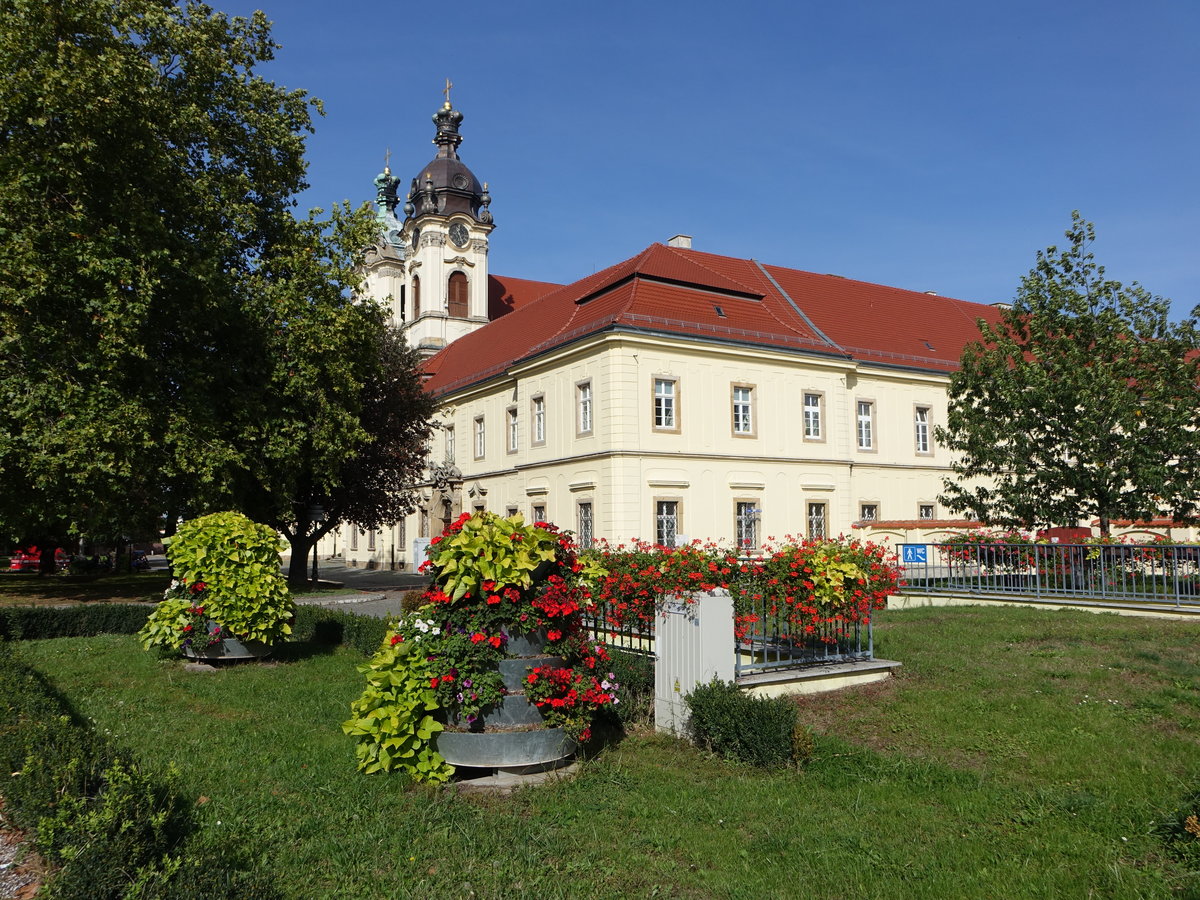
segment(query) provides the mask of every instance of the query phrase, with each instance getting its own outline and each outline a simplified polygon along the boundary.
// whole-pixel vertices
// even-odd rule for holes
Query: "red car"
[[[39,571],[39,567],[41,552],[37,547],[32,546],[26,549],[15,551],[11,556],[9,569],[16,572]],[[66,553],[59,547],[55,552],[56,560],[56,570],[64,568],[67,560]]]

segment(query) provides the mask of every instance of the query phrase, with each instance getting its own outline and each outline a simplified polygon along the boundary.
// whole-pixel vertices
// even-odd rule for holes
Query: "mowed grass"
[[[802,715],[818,731],[817,758],[804,770],[762,772],[711,758],[674,739],[637,732],[589,761],[578,778],[502,798],[407,786],[397,777],[361,776],[354,771],[353,746],[338,727],[362,684],[356,654],[293,644],[275,663],[196,674],[140,650],[129,636],[26,642],[22,650],[96,726],[158,768],[176,767],[206,829],[226,831],[256,849],[290,898],[491,897],[806,897],[821,898],[1172,897],[1195,895],[1200,883],[1165,852],[1154,825],[1200,785],[1200,646],[1196,624],[1025,609],[961,608],[884,612],[876,620],[877,655],[905,663],[897,678],[877,686],[800,700]]]
[[[121,603],[158,601],[171,580],[170,573],[163,571],[121,574],[89,575],[56,574],[43,576],[33,573],[0,572],[0,606],[56,606],[82,602],[117,602]]]

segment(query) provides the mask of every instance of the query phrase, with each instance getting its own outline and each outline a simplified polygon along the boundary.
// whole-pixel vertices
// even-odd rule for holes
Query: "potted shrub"
[[[603,571],[577,559],[574,543],[552,525],[484,512],[464,515],[431,543],[426,569],[433,577],[422,607],[394,624],[378,654],[363,669],[369,685],[342,729],[358,738],[359,767],[367,772],[401,769],[420,781],[445,781],[454,765],[512,770],[552,764],[573,754],[577,741],[587,739],[595,712],[616,702],[616,683],[604,647],[590,640],[583,631],[582,612],[592,602],[588,584]]]
[[[256,523],[238,512],[219,512],[183,523],[167,550],[175,579],[138,636],[143,646],[180,650],[188,656],[204,659],[262,657],[272,645],[290,633],[295,606],[283,577],[279,553],[284,543],[272,528]]]

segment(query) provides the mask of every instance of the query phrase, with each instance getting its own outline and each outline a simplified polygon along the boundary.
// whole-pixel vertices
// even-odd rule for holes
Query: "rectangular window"
[[[826,504],[821,502],[810,502],[807,506],[808,537],[812,540],[824,540],[827,534],[826,525]]]
[[[507,449],[508,453],[513,453],[517,451],[519,446],[518,439],[518,415],[516,406],[507,408],[506,415]]]
[[[758,549],[759,543],[758,528],[761,512],[753,501],[737,501],[735,505],[735,535],[738,551],[745,552]]]
[[[359,530],[357,525],[351,524],[350,529],[350,551],[357,551],[359,544]]]
[[[419,512],[419,538],[430,538],[430,515],[427,509],[422,508]]]
[[[592,546],[594,525],[593,518],[593,507],[591,501],[581,501],[577,507],[577,532],[578,546],[582,549],[588,549]]]
[[[822,395],[818,393],[805,393],[803,403],[804,439],[809,440],[822,440]]]
[[[860,521],[878,521],[878,504],[874,503],[864,503],[860,505]]]
[[[511,518],[518,514],[518,506],[508,506],[506,509],[506,517]]]
[[[655,538],[657,544],[667,547],[674,547],[679,533],[679,501],[665,501],[661,500],[655,502]]]
[[[407,541],[407,518],[401,518],[398,524],[398,542],[403,548]]]
[[[546,506],[543,504],[536,504],[532,506],[532,517],[535,522],[546,522]]]
[[[448,463],[454,463],[456,458],[455,437],[455,431],[454,426],[447,426],[445,429],[445,461]]]
[[[533,434],[532,439],[533,445],[537,446],[545,443],[546,416],[545,401],[544,396],[537,396],[532,399]]]
[[[369,529],[367,534],[368,536],[368,544],[367,551],[376,551],[377,530],[373,529]]]
[[[914,412],[915,448],[918,454],[930,454],[930,438],[929,423],[930,407],[916,406]]]
[[[733,434],[739,436],[754,436],[753,409],[753,386],[747,385],[735,385],[732,389],[732,412]]]
[[[577,434],[581,436],[590,434],[593,429],[592,386],[590,380],[577,384]]]
[[[873,402],[859,400],[857,404],[857,446],[859,450],[874,450],[873,422]]]
[[[931,520],[935,518],[935,504],[919,504],[918,511],[918,518],[922,520]]]
[[[653,422],[655,430],[678,430],[678,421],[676,405],[677,399],[676,393],[677,383],[675,379],[663,378],[654,378],[654,417]]]
[[[481,459],[484,457],[486,448],[485,435],[485,420],[483,416],[479,416],[474,419],[474,458]]]

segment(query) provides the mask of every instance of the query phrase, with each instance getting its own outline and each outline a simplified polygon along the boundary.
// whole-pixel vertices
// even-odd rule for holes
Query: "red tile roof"
[[[497,375],[513,364],[589,334],[616,327],[761,346],[854,359],[866,364],[900,366],[943,373],[955,370],[964,344],[978,337],[977,318],[997,319],[995,307],[825,275],[821,275],[655,243],[634,257],[564,287],[515,279],[492,279],[493,296],[512,298],[505,313],[480,329],[453,342],[426,363],[427,389],[440,395]]]
[[[488,276],[488,318],[494,320],[562,286],[558,284],[541,282],[504,276]]]

